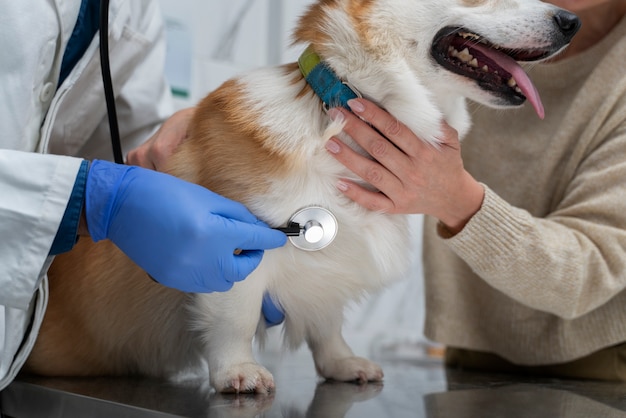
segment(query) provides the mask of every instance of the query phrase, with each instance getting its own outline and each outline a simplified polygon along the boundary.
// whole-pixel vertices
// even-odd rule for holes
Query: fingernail
[[[328,114],[331,120],[334,121],[342,122],[344,118],[343,113],[342,115],[341,111],[336,108],[331,108],[330,110],[329,108]]]
[[[338,154],[341,150],[341,148],[340,146],[335,140],[331,139],[327,141],[325,147],[328,151],[334,154]]]
[[[340,191],[345,192],[347,191],[349,187],[348,183],[345,182],[341,180],[339,180],[336,185],[336,186]]]
[[[351,110],[358,113],[361,112],[363,112],[365,109],[364,105],[359,101],[355,99],[352,99],[347,102],[347,103]]]

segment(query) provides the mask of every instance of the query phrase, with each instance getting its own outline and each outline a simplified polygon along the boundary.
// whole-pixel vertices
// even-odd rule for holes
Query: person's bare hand
[[[341,118],[345,119],[344,131],[372,156],[373,160],[363,156],[353,150],[336,137],[331,138],[326,145],[327,150],[338,160],[365,181],[375,187],[379,191],[371,191],[347,179],[341,179],[337,186],[345,195],[366,208],[387,213],[426,214],[436,217],[453,233],[460,231],[471,217],[480,209],[484,195],[484,189],[464,168],[461,157],[458,133],[443,121],[439,147],[435,147],[421,140],[403,124],[386,112],[365,99],[356,99],[348,102],[354,114],[342,108],[331,109],[330,114],[334,119]]]
[[[194,112],[195,108],[187,108],[177,112],[164,122],[158,131],[148,140],[138,147],[130,151],[127,155],[127,164],[139,166],[159,171],[161,171],[170,155],[173,153],[177,146],[185,140],[187,136],[187,129]]]

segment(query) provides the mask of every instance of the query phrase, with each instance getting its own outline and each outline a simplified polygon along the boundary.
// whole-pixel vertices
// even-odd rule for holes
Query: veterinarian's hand
[[[281,305],[275,302],[270,295],[266,293],[263,298],[262,303],[262,313],[264,317],[266,326],[269,327],[275,326],[281,324],[285,318],[285,314]]]
[[[194,112],[195,108],[192,107],[178,111],[167,120],[166,120],[155,134],[140,146],[130,151],[127,155],[127,164],[139,166],[159,171],[163,171],[164,166],[167,160],[179,144],[183,142],[187,137],[187,129]]]
[[[484,189],[464,168],[461,157],[458,133],[448,125],[442,122],[443,135],[439,149],[425,143],[394,117],[367,100],[357,99],[348,102],[353,112],[371,124],[375,129],[345,109],[331,109],[331,118],[345,118],[344,131],[375,159],[366,158],[352,150],[337,138],[331,138],[326,147],[339,161],[364,180],[376,188],[379,192],[368,190],[347,179],[341,179],[337,186],[345,195],[368,209],[390,213],[418,213],[431,215],[437,218],[453,233],[460,231],[471,217],[480,209],[484,195]]]
[[[286,236],[262,223],[241,204],[227,199],[204,188],[169,175],[144,168],[114,164],[109,162],[96,160],[91,165],[87,180],[85,213],[89,232],[95,242],[108,238],[139,266],[161,284],[187,292],[228,291],[236,281],[244,280],[260,263],[264,250],[279,247],[285,244]],[[233,253],[238,249],[244,250],[238,256]]]

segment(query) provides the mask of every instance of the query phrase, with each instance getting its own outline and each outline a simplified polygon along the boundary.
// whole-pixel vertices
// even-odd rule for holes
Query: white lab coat
[[[82,159],[112,159],[105,102],[103,95],[97,34],[82,58],[61,86],[57,89],[61,60],[78,15],[81,0],[50,0],[44,1],[0,0],[0,179],[0,390],[12,381],[30,352],[44,315],[48,296],[46,272],[53,259],[48,254],[65,209]],[[173,110],[170,95],[162,73],[165,54],[163,26],[157,1],[148,0],[111,0],[109,16],[109,43],[112,77],[116,96],[119,124],[125,152],[144,141]]]

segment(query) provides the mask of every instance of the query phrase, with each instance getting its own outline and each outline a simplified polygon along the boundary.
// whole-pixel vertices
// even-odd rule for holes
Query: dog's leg
[[[341,332],[342,320],[336,320],[322,331],[321,327],[316,327],[315,332],[309,332],[307,338],[307,342],[312,352],[317,372],[321,376],[327,379],[342,381],[356,381],[360,383],[364,383],[370,381],[381,381],[383,378],[383,371],[377,364],[369,360],[355,355],[344,339]]]
[[[274,390],[273,375],[253,358],[252,343],[260,317],[262,296],[264,290],[260,285],[264,282],[258,277],[250,277],[244,282],[237,283],[228,293],[196,295],[193,308],[194,326],[202,336],[207,353],[211,385],[219,392],[247,392],[266,393]]]

